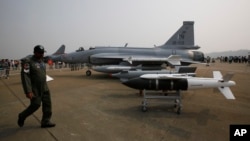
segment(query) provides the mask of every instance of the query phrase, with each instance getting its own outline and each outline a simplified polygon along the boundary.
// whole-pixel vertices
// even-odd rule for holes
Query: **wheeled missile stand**
[[[168,100],[168,102],[165,101],[164,103],[169,104],[173,104],[176,109],[177,114],[179,115],[181,113],[182,109],[181,95],[181,91],[179,90],[175,91],[177,92],[173,92],[169,93],[171,92],[166,93],[166,92],[149,91],[143,90],[143,94],[142,109],[143,112],[145,112],[149,109],[147,107],[149,103],[149,100],[155,99],[162,100]],[[169,100],[174,100],[174,103],[169,102]]]

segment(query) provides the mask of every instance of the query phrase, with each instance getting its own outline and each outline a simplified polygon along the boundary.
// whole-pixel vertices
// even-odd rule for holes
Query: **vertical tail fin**
[[[65,45],[61,45],[61,47],[54,53],[52,54],[55,55],[60,55],[65,53]]]
[[[194,22],[192,21],[184,21],[182,27],[180,27],[178,31],[173,35],[172,36],[164,45],[164,46],[167,45],[189,45],[193,46],[194,44],[194,27],[193,29]]]

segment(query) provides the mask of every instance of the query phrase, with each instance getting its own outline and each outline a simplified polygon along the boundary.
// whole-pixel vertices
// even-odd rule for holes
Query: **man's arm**
[[[32,93],[32,88],[30,74],[30,66],[29,62],[26,61],[28,60],[23,60],[22,65],[21,72],[21,76],[22,84],[24,92],[26,95],[30,93]]]

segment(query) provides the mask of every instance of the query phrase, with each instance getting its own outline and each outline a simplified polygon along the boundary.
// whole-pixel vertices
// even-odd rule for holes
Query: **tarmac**
[[[141,107],[142,97],[138,95],[138,91],[124,86],[117,78],[111,78],[106,74],[99,73],[92,71],[92,77],[85,76],[86,69],[75,71],[70,71],[70,69],[52,70],[48,70],[46,73],[55,79],[48,83],[52,96],[53,111],[52,122],[56,122],[56,127],[52,128],[40,128],[40,121],[42,114],[42,107],[25,121],[24,127],[20,128],[17,124],[17,115],[29,105],[29,101],[25,96],[23,92],[19,71],[11,71],[11,75],[9,79],[0,79],[0,141],[13,141],[13,140],[26,141],[36,140],[37,141],[96,141],[100,140],[105,141],[183,141],[193,141],[197,140],[201,141],[229,141],[229,126],[232,124],[250,124],[250,66],[246,64],[231,64],[218,62],[212,64],[208,67],[204,65],[193,65],[198,67],[196,72],[198,77],[212,77],[212,70],[218,70],[225,74],[228,72],[234,72],[235,76],[231,79],[236,82],[236,86],[230,87],[237,100],[227,100],[218,92],[211,89],[205,89],[185,91],[182,92],[182,99],[183,109],[180,115],[176,114],[172,107],[159,103],[149,104],[147,112],[142,112]]]

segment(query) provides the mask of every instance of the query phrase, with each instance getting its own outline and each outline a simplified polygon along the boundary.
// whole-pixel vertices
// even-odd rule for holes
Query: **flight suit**
[[[52,108],[51,101],[50,92],[47,85],[46,78],[46,65],[43,61],[37,60],[33,55],[32,57],[23,59],[22,62],[21,77],[23,88],[25,94],[32,92],[33,93],[33,97],[30,101],[30,105],[22,112],[18,115],[24,119],[26,118],[33,113],[40,107],[40,106],[42,102],[42,109],[43,115],[41,123],[45,123],[49,122],[50,119],[52,114]]]

